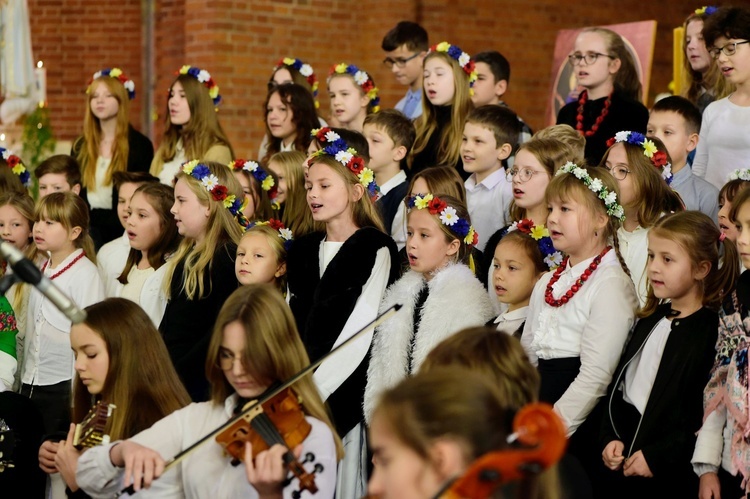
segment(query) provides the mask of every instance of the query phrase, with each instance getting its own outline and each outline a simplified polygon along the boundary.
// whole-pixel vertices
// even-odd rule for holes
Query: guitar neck
[[[78,450],[81,450],[103,444],[109,443],[110,438],[106,431],[108,422],[116,406],[113,404],[108,404],[103,402],[99,402],[92,408],[82,422],[76,425],[73,443]]]

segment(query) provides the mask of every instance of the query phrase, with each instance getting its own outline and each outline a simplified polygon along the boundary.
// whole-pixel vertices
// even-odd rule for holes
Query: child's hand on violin
[[[39,450],[38,454],[40,467],[45,473],[52,474],[58,472],[55,462],[55,456],[58,450],[59,443],[50,441],[44,441]]]
[[[282,484],[288,473],[287,469],[283,461],[283,456],[288,449],[284,446],[277,444],[253,457],[252,444],[246,441],[244,462],[248,481],[258,492],[261,499],[281,498],[283,489]],[[294,449],[294,455],[299,459],[302,449],[301,444]]]
[[[624,443],[618,440],[614,440],[607,444],[602,453],[603,461],[606,467],[613,471],[617,470],[622,466],[624,459],[623,453],[624,449]]]
[[[54,461],[56,467],[68,487],[73,491],[78,490],[76,479],[76,475],[77,463],[81,453],[79,450],[74,447],[73,442],[76,425],[71,423],[66,440],[60,441]]]
[[[653,477],[645,458],[640,450],[639,450],[626,460],[623,469],[624,476],[639,476],[648,478]]]
[[[129,440],[126,440],[112,447],[110,451],[110,459],[114,466],[125,468],[124,477],[124,486],[127,487],[132,484],[135,491],[145,488],[149,488],[153,481],[164,472],[165,462],[158,452]]]

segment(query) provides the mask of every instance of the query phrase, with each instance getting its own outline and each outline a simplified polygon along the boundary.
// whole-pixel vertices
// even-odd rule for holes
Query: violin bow
[[[176,455],[166,463],[162,475],[178,464],[197,448],[229,427],[244,416],[285,390],[310,373],[328,358],[367,332],[374,329],[393,316],[396,312],[402,308],[402,304],[394,304],[346,340],[287,380],[266,393],[251,405],[225,423],[215,429]],[[132,495],[135,491],[132,484],[115,495],[119,497],[127,493]]]

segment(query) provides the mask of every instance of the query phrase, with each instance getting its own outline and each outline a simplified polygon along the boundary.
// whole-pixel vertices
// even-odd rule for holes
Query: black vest
[[[406,180],[392,189],[377,201],[376,204],[382,216],[386,231],[386,233],[391,234],[392,232],[392,225],[396,214],[401,207],[404,199],[408,192],[409,183]]]

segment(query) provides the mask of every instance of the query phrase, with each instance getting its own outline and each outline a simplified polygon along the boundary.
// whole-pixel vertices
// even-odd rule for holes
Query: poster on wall
[[[560,30],[557,35],[554,52],[551,74],[551,82],[545,117],[546,126],[555,124],[558,111],[566,104],[576,99],[579,92],[574,69],[568,62],[568,57],[574,50],[575,39],[584,28]],[[656,34],[657,21],[650,20],[637,22],[603,26],[619,34],[624,40],[626,46],[633,56],[635,63],[643,88],[643,96],[648,96]]]

